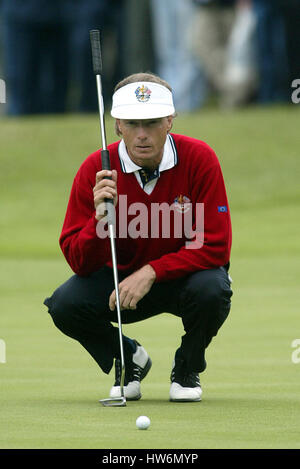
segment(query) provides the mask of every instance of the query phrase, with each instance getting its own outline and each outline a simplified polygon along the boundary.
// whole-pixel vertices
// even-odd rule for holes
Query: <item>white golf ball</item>
[[[146,416],[139,416],[136,420],[136,425],[138,429],[143,430],[147,430],[150,425],[150,419]]]

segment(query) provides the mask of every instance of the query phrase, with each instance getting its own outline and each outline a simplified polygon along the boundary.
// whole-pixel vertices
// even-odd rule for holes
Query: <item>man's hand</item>
[[[115,170],[110,171],[106,170],[103,170],[96,173],[96,183],[93,189],[94,197],[94,204],[96,211],[96,219],[101,220],[105,215],[105,199],[113,199],[114,203],[114,206],[116,206],[118,198],[117,197],[117,171]],[[110,177],[113,179],[104,179]]]
[[[121,310],[124,309],[130,309],[135,310],[139,301],[149,292],[156,278],[155,270],[148,264],[143,267],[129,276],[124,279],[119,285],[120,306]],[[112,312],[115,309],[116,303],[116,294],[115,289],[110,296],[109,301],[109,307]]]

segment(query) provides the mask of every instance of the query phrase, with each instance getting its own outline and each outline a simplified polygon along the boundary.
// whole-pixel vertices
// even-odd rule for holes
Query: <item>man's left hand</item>
[[[135,310],[139,301],[149,292],[156,278],[155,270],[148,264],[143,267],[127,277],[119,284],[119,288],[120,306],[121,310],[126,309],[130,309]],[[109,301],[109,307],[112,312],[116,308],[116,294],[115,289],[110,296]]]

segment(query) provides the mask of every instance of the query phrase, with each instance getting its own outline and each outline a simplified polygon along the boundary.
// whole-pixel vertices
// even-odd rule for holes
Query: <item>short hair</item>
[[[141,72],[133,74],[132,74],[127,77],[123,79],[115,86],[114,91],[115,92],[121,88],[127,85],[132,83],[143,82],[151,82],[159,84],[165,87],[172,93],[172,88],[169,83],[161,78],[157,75],[151,72]],[[121,134],[118,127],[116,120],[115,123],[115,130],[117,135],[120,136]],[[174,113],[173,117],[176,117],[177,113]]]
[[[115,92],[122,87],[132,83],[141,82],[151,82],[159,84],[165,87],[171,91],[172,93],[172,89],[169,83],[161,78],[157,75],[151,72],[140,72],[128,76],[120,81],[115,87],[114,92]]]

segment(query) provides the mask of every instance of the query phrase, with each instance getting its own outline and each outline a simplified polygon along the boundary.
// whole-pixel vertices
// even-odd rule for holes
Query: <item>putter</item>
[[[125,365],[124,358],[124,352],[122,330],[121,314],[119,292],[119,286],[116,249],[115,244],[115,208],[112,199],[105,199],[105,206],[108,224],[113,268],[113,273],[116,296],[116,305],[118,321],[119,334],[121,367],[120,390],[120,397],[103,399],[99,401],[103,406],[111,407],[112,406],[126,406],[126,399],[124,393]],[[109,151],[107,150],[105,125],[104,116],[104,107],[102,91],[102,83],[101,79],[102,69],[101,48],[100,41],[100,30],[90,30],[90,36],[93,66],[93,70],[96,78],[100,123],[100,128],[102,144],[101,157],[102,169],[110,170],[110,164]]]

